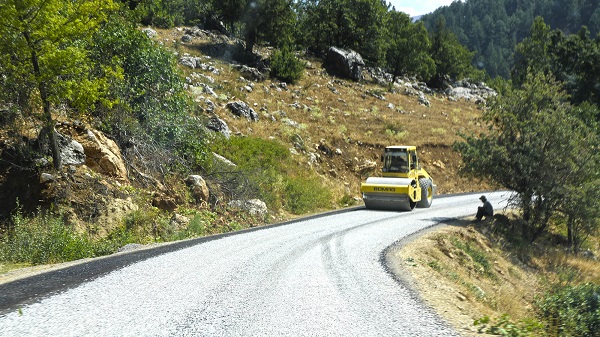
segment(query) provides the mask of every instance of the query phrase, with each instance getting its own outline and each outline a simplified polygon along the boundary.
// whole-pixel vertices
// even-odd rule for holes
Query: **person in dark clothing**
[[[488,217],[492,217],[494,213],[493,208],[491,204],[486,198],[485,196],[481,196],[479,199],[483,202],[483,206],[478,207],[478,212],[477,210],[476,219],[477,221],[481,221],[484,216],[487,218]]]

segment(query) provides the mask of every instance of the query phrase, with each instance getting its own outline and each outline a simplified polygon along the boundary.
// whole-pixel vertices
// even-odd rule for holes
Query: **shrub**
[[[183,76],[172,53],[150,39],[133,25],[114,17],[111,22],[95,36],[89,47],[91,59],[97,64],[97,72],[106,72],[106,69],[114,69],[114,74],[108,72],[106,76],[111,75],[109,100],[118,103],[107,106],[98,107],[93,113],[96,120],[102,122],[101,129],[115,139],[122,149],[129,149],[133,142],[141,156],[155,158],[153,162],[144,164],[151,167],[158,166],[154,171],[165,172],[164,166],[168,169],[186,167],[196,168],[206,155],[206,149],[204,128],[198,127],[199,121],[191,117],[189,112],[193,111],[194,105],[185,89]],[[128,155],[126,150],[123,155]]]
[[[525,320],[514,323],[508,315],[502,315],[501,317],[494,321],[487,316],[475,320],[474,325],[478,327],[478,332],[483,333],[504,336],[515,337],[538,336],[541,328],[541,324],[534,320]]]
[[[331,195],[327,189],[321,186],[319,178],[309,171],[299,170],[297,164],[292,161],[288,149],[278,141],[247,137],[233,137],[228,140],[224,138],[217,139],[211,143],[213,151],[227,158],[237,164],[236,168],[225,171],[221,170],[213,164],[207,162],[205,166],[210,168],[212,178],[220,181],[225,190],[229,192],[231,198],[242,198],[249,199],[255,197],[261,198],[272,209],[283,206],[292,212],[298,214],[315,210],[325,205],[329,206]]]
[[[286,208],[293,213],[298,214],[310,212],[320,208],[327,208],[331,202],[331,195],[328,189],[322,186],[317,179],[298,178],[294,178],[287,181],[285,188],[285,195],[284,197]]]
[[[287,48],[275,51],[271,59],[271,72],[272,76],[282,81],[290,83],[294,83],[301,79],[305,66],[303,62],[297,58],[295,54]]]
[[[585,284],[561,286],[549,292],[539,300],[537,302],[538,315],[546,322],[546,331],[552,335],[563,336],[593,337],[597,336],[597,332],[600,331],[600,285],[590,283]]]

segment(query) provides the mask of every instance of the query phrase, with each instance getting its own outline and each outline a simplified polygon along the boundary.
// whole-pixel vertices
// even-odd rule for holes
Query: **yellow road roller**
[[[382,177],[369,177],[361,186],[362,197],[367,209],[386,209],[391,210],[412,211],[415,207],[424,208],[430,208],[436,189],[432,177],[421,166],[418,158],[416,146],[388,146],[384,150],[381,160],[383,164],[382,173]]]

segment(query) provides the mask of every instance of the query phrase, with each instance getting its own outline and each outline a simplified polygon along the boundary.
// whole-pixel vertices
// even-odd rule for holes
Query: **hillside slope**
[[[166,46],[174,46],[180,56],[199,57],[205,65],[205,70],[182,67],[193,86],[197,101],[204,102],[208,99],[215,105],[214,111],[206,112],[207,116],[216,116],[225,121],[235,136],[257,137],[267,139],[275,139],[288,146],[302,169],[311,169],[319,173],[325,185],[332,187],[338,197],[344,194],[359,197],[359,182],[369,174],[377,173],[379,168],[372,165],[377,162],[383,147],[390,145],[408,144],[417,146],[425,167],[435,179],[440,194],[480,190],[486,187],[458,176],[460,161],[458,154],[452,150],[452,144],[460,139],[458,132],[480,132],[484,130],[479,123],[480,107],[473,102],[464,100],[450,100],[446,94],[432,92],[427,96],[430,106],[419,103],[418,90],[412,89],[412,81],[383,85],[367,82],[355,82],[330,76],[323,68],[319,59],[307,59],[307,68],[302,79],[297,84],[285,84],[269,78],[262,82],[253,81],[238,71],[239,67],[224,57],[209,57],[203,51],[212,51],[213,55],[219,55],[218,48],[224,48],[218,36],[195,37],[188,43],[180,43],[184,31],[180,30],[159,30],[156,39]],[[259,113],[259,122],[253,122],[234,116],[226,107],[226,103],[238,100],[245,102]],[[270,49],[263,49],[260,54],[268,55]],[[196,89],[209,87],[209,91]]]

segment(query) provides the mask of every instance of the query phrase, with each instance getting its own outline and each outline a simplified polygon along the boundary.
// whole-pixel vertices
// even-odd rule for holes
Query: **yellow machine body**
[[[415,146],[390,146],[385,148],[384,152],[381,159],[383,165],[381,177],[369,177],[365,182],[361,184],[361,191],[366,207],[370,209],[380,209],[411,210],[417,207],[427,208],[430,207],[436,187],[433,183],[432,177],[421,167]]]

